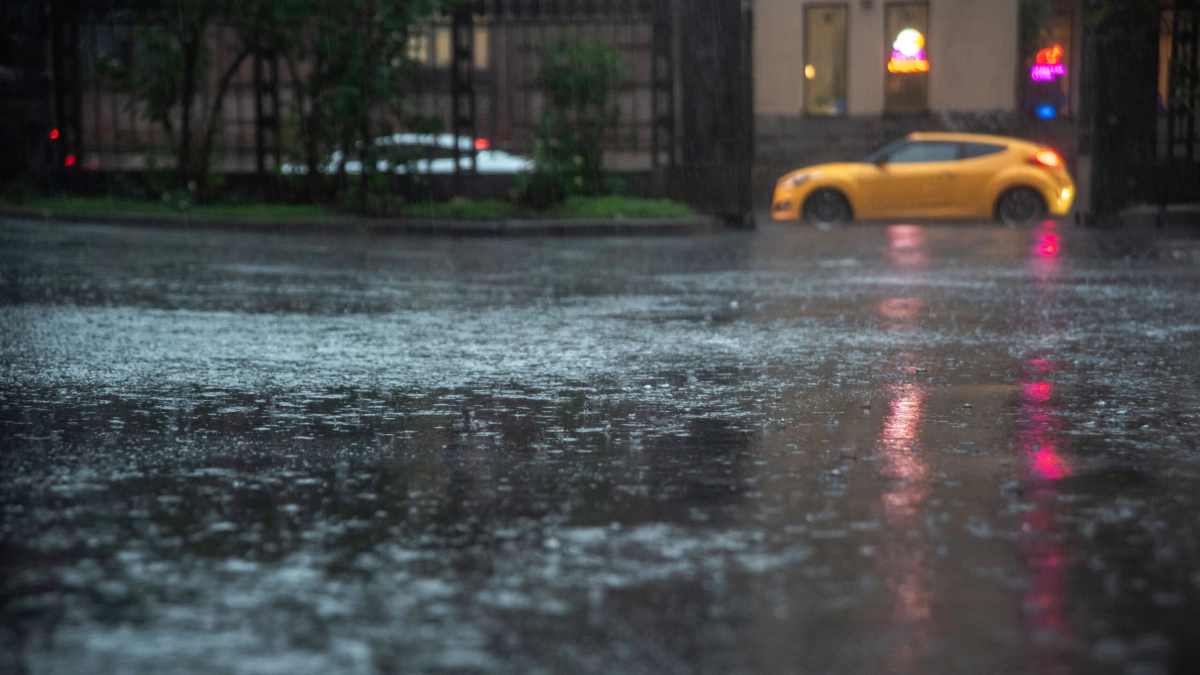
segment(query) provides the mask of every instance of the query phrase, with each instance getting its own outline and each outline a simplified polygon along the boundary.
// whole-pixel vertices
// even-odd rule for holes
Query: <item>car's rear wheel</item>
[[[997,203],[997,215],[1002,222],[1009,225],[1021,225],[1030,223],[1044,218],[1047,212],[1046,206],[1042,198],[1037,191],[1028,187],[1023,186],[1010,189],[1003,194]]]
[[[804,218],[808,223],[818,227],[830,227],[842,225],[848,222],[852,216],[850,205],[844,195],[835,189],[824,188],[815,191],[806,200],[804,206]]]

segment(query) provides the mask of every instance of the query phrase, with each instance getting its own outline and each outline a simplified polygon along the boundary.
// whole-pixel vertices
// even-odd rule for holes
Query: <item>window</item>
[[[812,115],[846,115],[847,9],[843,6],[825,6],[817,5],[805,7],[804,23],[805,27],[804,46],[805,55],[804,76],[804,113]]]
[[[926,50],[928,30],[928,2],[907,2],[886,4],[885,19],[885,51],[886,57],[884,112],[895,114],[910,114],[926,112],[928,105],[928,73],[930,66]]]
[[[961,143],[960,149],[959,159],[971,159],[995,154],[1005,150],[1006,146],[997,144],[983,143]]]
[[[888,157],[891,153],[908,142],[906,139],[902,138],[891,142],[871,153],[862,160],[863,163],[873,163],[877,162],[881,159]]]
[[[1058,15],[1046,26],[1038,30],[1032,43],[1033,47],[1025,58],[1026,71],[1023,75],[1025,110],[1029,114],[1046,120],[1070,114],[1070,77],[1071,73],[1070,58],[1072,46],[1072,21],[1070,15]]]
[[[408,57],[421,65],[447,69],[451,66],[453,50],[452,27],[448,23],[424,29],[419,33],[411,36],[408,43]],[[489,35],[487,27],[476,26],[472,32],[472,65],[477,70],[487,70],[490,64]]]
[[[894,164],[952,161],[958,159],[958,144],[951,142],[929,141],[919,141],[908,143],[892,152],[888,157],[888,162]]]

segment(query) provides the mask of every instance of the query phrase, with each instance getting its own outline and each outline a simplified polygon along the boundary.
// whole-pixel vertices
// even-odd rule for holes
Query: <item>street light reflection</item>
[[[934,600],[930,563],[931,550],[928,542],[910,535],[919,531],[922,520],[920,510],[930,496],[930,467],[920,451],[919,434],[924,415],[924,392],[916,385],[910,383],[894,388],[889,415],[885,420],[878,439],[882,473],[892,480],[889,488],[880,498],[882,517],[892,535],[881,558],[884,582],[892,598],[895,628],[901,632],[887,658],[889,671],[905,672],[914,668],[928,649]]]
[[[918,453],[918,432],[923,416],[923,392],[914,385],[906,383],[894,392],[895,397],[890,403],[890,415],[885,419],[879,442],[884,473],[899,482],[893,484],[893,489],[882,496],[885,516],[890,524],[900,526],[916,515],[916,507],[927,498],[929,467]]]
[[[1067,554],[1057,516],[1059,505],[1058,481],[1070,476],[1073,468],[1062,453],[1061,440],[1064,436],[1058,408],[1054,405],[1055,385],[1044,378],[1059,368],[1041,357],[1023,360],[1022,372],[1029,381],[1022,382],[1018,412],[1018,449],[1024,460],[1019,476],[1029,508],[1021,510],[1017,519],[1020,533],[1019,547],[1031,572],[1030,584],[1024,594],[1023,605],[1029,626],[1039,639],[1054,642],[1071,640],[1074,632],[1067,610],[1070,594],[1066,576]]]

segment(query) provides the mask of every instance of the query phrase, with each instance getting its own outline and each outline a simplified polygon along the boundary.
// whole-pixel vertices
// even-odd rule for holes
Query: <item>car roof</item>
[[[455,138],[460,149],[469,150],[474,149],[475,140],[467,136],[460,136],[456,137],[452,134],[428,134],[406,133],[398,133],[376,138],[374,142],[379,145],[433,146],[452,149],[455,145]]]
[[[999,144],[1008,146],[1017,145],[1027,145],[1036,148],[1036,144],[1026,140],[1017,138],[995,135],[955,132],[913,132],[906,137],[911,140],[938,141],[985,143]]]

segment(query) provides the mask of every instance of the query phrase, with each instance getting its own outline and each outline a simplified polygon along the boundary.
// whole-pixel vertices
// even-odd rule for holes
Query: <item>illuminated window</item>
[[[430,41],[428,35],[423,32],[420,34],[410,36],[407,46],[408,52],[408,57],[412,60],[423,65],[427,65],[430,60],[429,50],[430,46]]]
[[[1051,119],[1070,114],[1070,93],[1072,21],[1070,15],[1058,15],[1045,27],[1039,30],[1031,48],[1025,59],[1025,72],[1023,76],[1025,109],[1028,114],[1044,119]]]
[[[475,27],[473,30],[473,66],[478,70],[483,70],[489,68],[489,45],[488,41],[489,35],[487,27]]]
[[[443,24],[423,30],[420,34],[410,37],[408,44],[408,57],[424,66],[433,66],[437,68],[450,68],[453,53],[452,32],[451,26]],[[473,46],[472,59],[473,67],[478,70],[485,70],[490,66],[489,32],[487,27],[474,27],[472,33]]]
[[[818,6],[805,7],[804,72],[804,112],[811,115],[844,115],[846,111],[847,12],[846,6]]]
[[[888,3],[885,12],[885,96],[884,107],[886,112],[896,114],[924,113],[928,106],[928,72],[931,67],[927,52],[928,46],[928,3],[924,2]]]
[[[452,38],[450,26],[438,26],[434,32],[434,66],[441,68],[449,67],[452,60]]]

